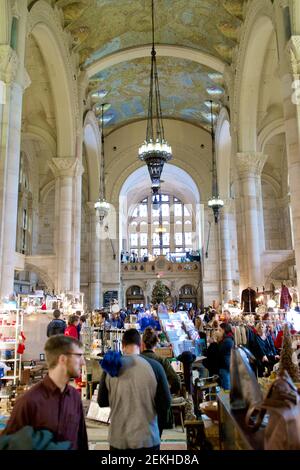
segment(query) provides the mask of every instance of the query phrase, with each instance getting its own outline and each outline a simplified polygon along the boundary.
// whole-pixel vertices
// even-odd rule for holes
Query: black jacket
[[[64,334],[66,327],[66,323],[64,320],[58,319],[54,319],[48,324],[47,329],[47,337],[48,337],[59,334]]]
[[[277,355],[277,353],[272,337],[269,335],[267,335],[265,340],[263,340],[260,336],[256,334],[255,336],[255,340],[254,349],[253,353],[258,360],[263,360],[261,359],[265,356],[273,356]]]
[[[219,371],[219,361],[220,363],[219,356],[219,347],[217,343],[211,343],[207,349],[206,355],[206,359],[204,359],[202,363],[203,363],[204,367],[207,368],[209,372],[209,376],[218,375]]]
[[[230,361],[231,351],[234,345],[234,341],[232,335],[228,335],[224,337],[224,339],[218,344],[219,348],[219,369],[225,369],[230,372]]]

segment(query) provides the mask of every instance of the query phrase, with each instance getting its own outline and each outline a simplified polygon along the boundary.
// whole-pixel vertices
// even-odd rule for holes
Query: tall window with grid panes
[[[158,194],[159,204],[156,208],[152,205],[153,197],[146,197],[136,205],[130,218],[129,227],[129,243],[131,256],[146,261],[152,256],[159,255],[168,255],[173,253],[184,254],[193,249],[193,243],[194,223],[192,206],[189,204],[184,204],[180,199],[173,195],[165,194]]]

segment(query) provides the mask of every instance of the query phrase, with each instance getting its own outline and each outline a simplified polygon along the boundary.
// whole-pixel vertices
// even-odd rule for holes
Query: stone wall
[[[54,221],[55,199],[55,188],[53,187],[49,192],[44,201],[40,202],[39,211],[39,226],[38,249],[38,254],[54,254]]]
[[[291,238],[289,209],[285,201],[276,197],[276,194],[271,185],[264,181],[262,181],[263,209],[265,238],[265,250],[282,250],[291,249]]]

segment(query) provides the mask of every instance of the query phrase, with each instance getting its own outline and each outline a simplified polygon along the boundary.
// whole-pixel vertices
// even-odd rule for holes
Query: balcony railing
[[[200,261],[180,262],[173,262],[169,261],[164,257],[158,257],[155,261],[139,262],[121,263],[121,272],[125,274],[126,273],[142,272],[147,273],[158,273],[161,271],[173,273],[191,273],[200,271]]]

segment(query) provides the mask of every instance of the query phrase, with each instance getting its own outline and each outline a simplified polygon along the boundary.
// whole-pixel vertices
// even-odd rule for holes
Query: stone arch
[[[99,193],[100,171],[101,147],[101,135],[97,121],[95,115],[92,111],[89,111],[86,116],[84,122],[83,136],[86,153],[86,157],[88,169],[89,193],[89,197],[90,201],[94,202],[98,199]]]
[[[133,287],[139,287],[144,294],[145,288],[144,282],[136,280],[132,280],[134,281],[127,281],[125,285],[124,286],[126,290],[126,295],[128,291],[128,290],[132,288]]]
[[[28,32],[33,35],[39,47],[44,58],[51,85],[56,117],[57,139],[57,155],[61,157],[70,157],[75,155],[76,133],[76,124],[78,124],[78,104],[76,84],[77,77],[68,48],[66,35],[61,27],[58,11],[54,11],[45,0],[39,0],[31,9],[28,18]]]
[[[231,160],[231,150],[232,146],[230,130],[230,120],[228,112],[226,108],[222,108],[218,120],[216,130],[216,154],[217,164],[218,184],[220,196],[221,198],[228,199],[230,195],[230,182]]]
[[[270,286],[269,285],[275,281],[279,283],[282,281],[290,280],[291,281],[295,281],[295,279],[289,279],[289,268],[295,266],[295,260],[294,256],[293,256],[288,259],[276,265],[276,267],[271,270],[265,277],[265,284],[268,288]]]
[[[276,119],[264,127],[260,132],[258,136],[258,151],[264,152],[264,149],[269,140],[270,140],[275,136],[279,134],[285,134],[285,125],[283,119]]]
[[[55,189],[55,182],[56,181],[52,180],[43,187],[40,191],[40,202],[44,204],[50,192],[54,189]]]
[[[238,151],[242,152],[257,151],[257,114],[260,86],[260,78],[262,74],[264,64],[264,60],[269,41],[274,30],[273,6],[270,0],[254,0],[249,7],[249,12],[246,18],[241,39],[237,62],[235,111],[236,109],[236,123],[238,131]]]
[[[22,132],[22,140],[33,139],[37,139],[44,143],[45,144],[47,144],[53,157],[56,155],[56,142],[53,136],[46,130],[41,127],[34,125],[30,124],[26,124],[26,132]]]
[[[24,270],[25,271],[33,272],[37,274],[39,276],[41,280],[43,280],[49,290],[55,290],[55,284],[54,282],[48,274],[48,273],[39,267],[34,264],[30,263],[29,263],[25,261]]]
[[[156,45],[157,56],[162,56],[173,57],[185,59],[193,61],[211,68],[221,73],[224,73],[225,67],[225,63],[219,59],[207,53],[187,47],[170,45]],[[87,66],[86,71],[89,77],[90,77],[107,68],[125,61],[128,61],[149,56],[150,46],[138,46],[119,51],[104,57]]]
[[[191,124],[176,120],[165,119],[164,122],[165,133],[172,148],[174,162],[176,158],[176,166],[192,176],[198,187],[198,192],[201,187],[201,199],[205,199],[210,194],[211,188],[211,184],[208,178],[204,176],[209,173],[211,165],[210,161],[211,138],[209,133],[198,127]],[[128,124],[114,131],[107,136],[105,142],[105,162],[106,172],[109,177],[106,184],[107,196],[108,201],[113,204],[118,204],[119,196],[122,187],[127,178],[140,167],[146,166],[138,159],[138,149],[145,138],[146,123],[145,119],[137,122]],[[119,142],[118,148],[114,150],[115,141]],[[205,144],[205,148],[201,149],[201,144]],[[149,183],[150,188],[150,178]]]
[[[176,288],[179,292],[184,286],[189,285],[187,286],[192,286],[196,294],[197,287],[197,283],[195,281],[191,280],[184,279],[179,281],[176,284]]]
[[[191,206],[191,210],[193,217],[193,230],[195,234],[195,247],[201,246],[202,236],[202,223],[200,211],[201,197],[197,184],[191,174],[175,165],[165,164],[162,177],[166,182],[161,184],[161,192],[172,193],[184,203],[188,202]],[[122,174],[123,183],[120,189],[119,196],[119,246],[123,246],[123,239],[127,239],[127,229],[132,211],[136,204],[145,197],[150,195],[150,188],[148,171],[145,165],[139,167],[126,178]]]
[[[145,299],[145,293],[143,287],[140,286],[139,283],[134,283],[136,282],[132,283],[131,284],[130,286],[126,288],[126,294],[125,292],[126,298],[127,301],[128,297],[139,299]],[[134,288],[138,288],[140,291],[140,293],[136,295],[131,294],[130,290]]]

